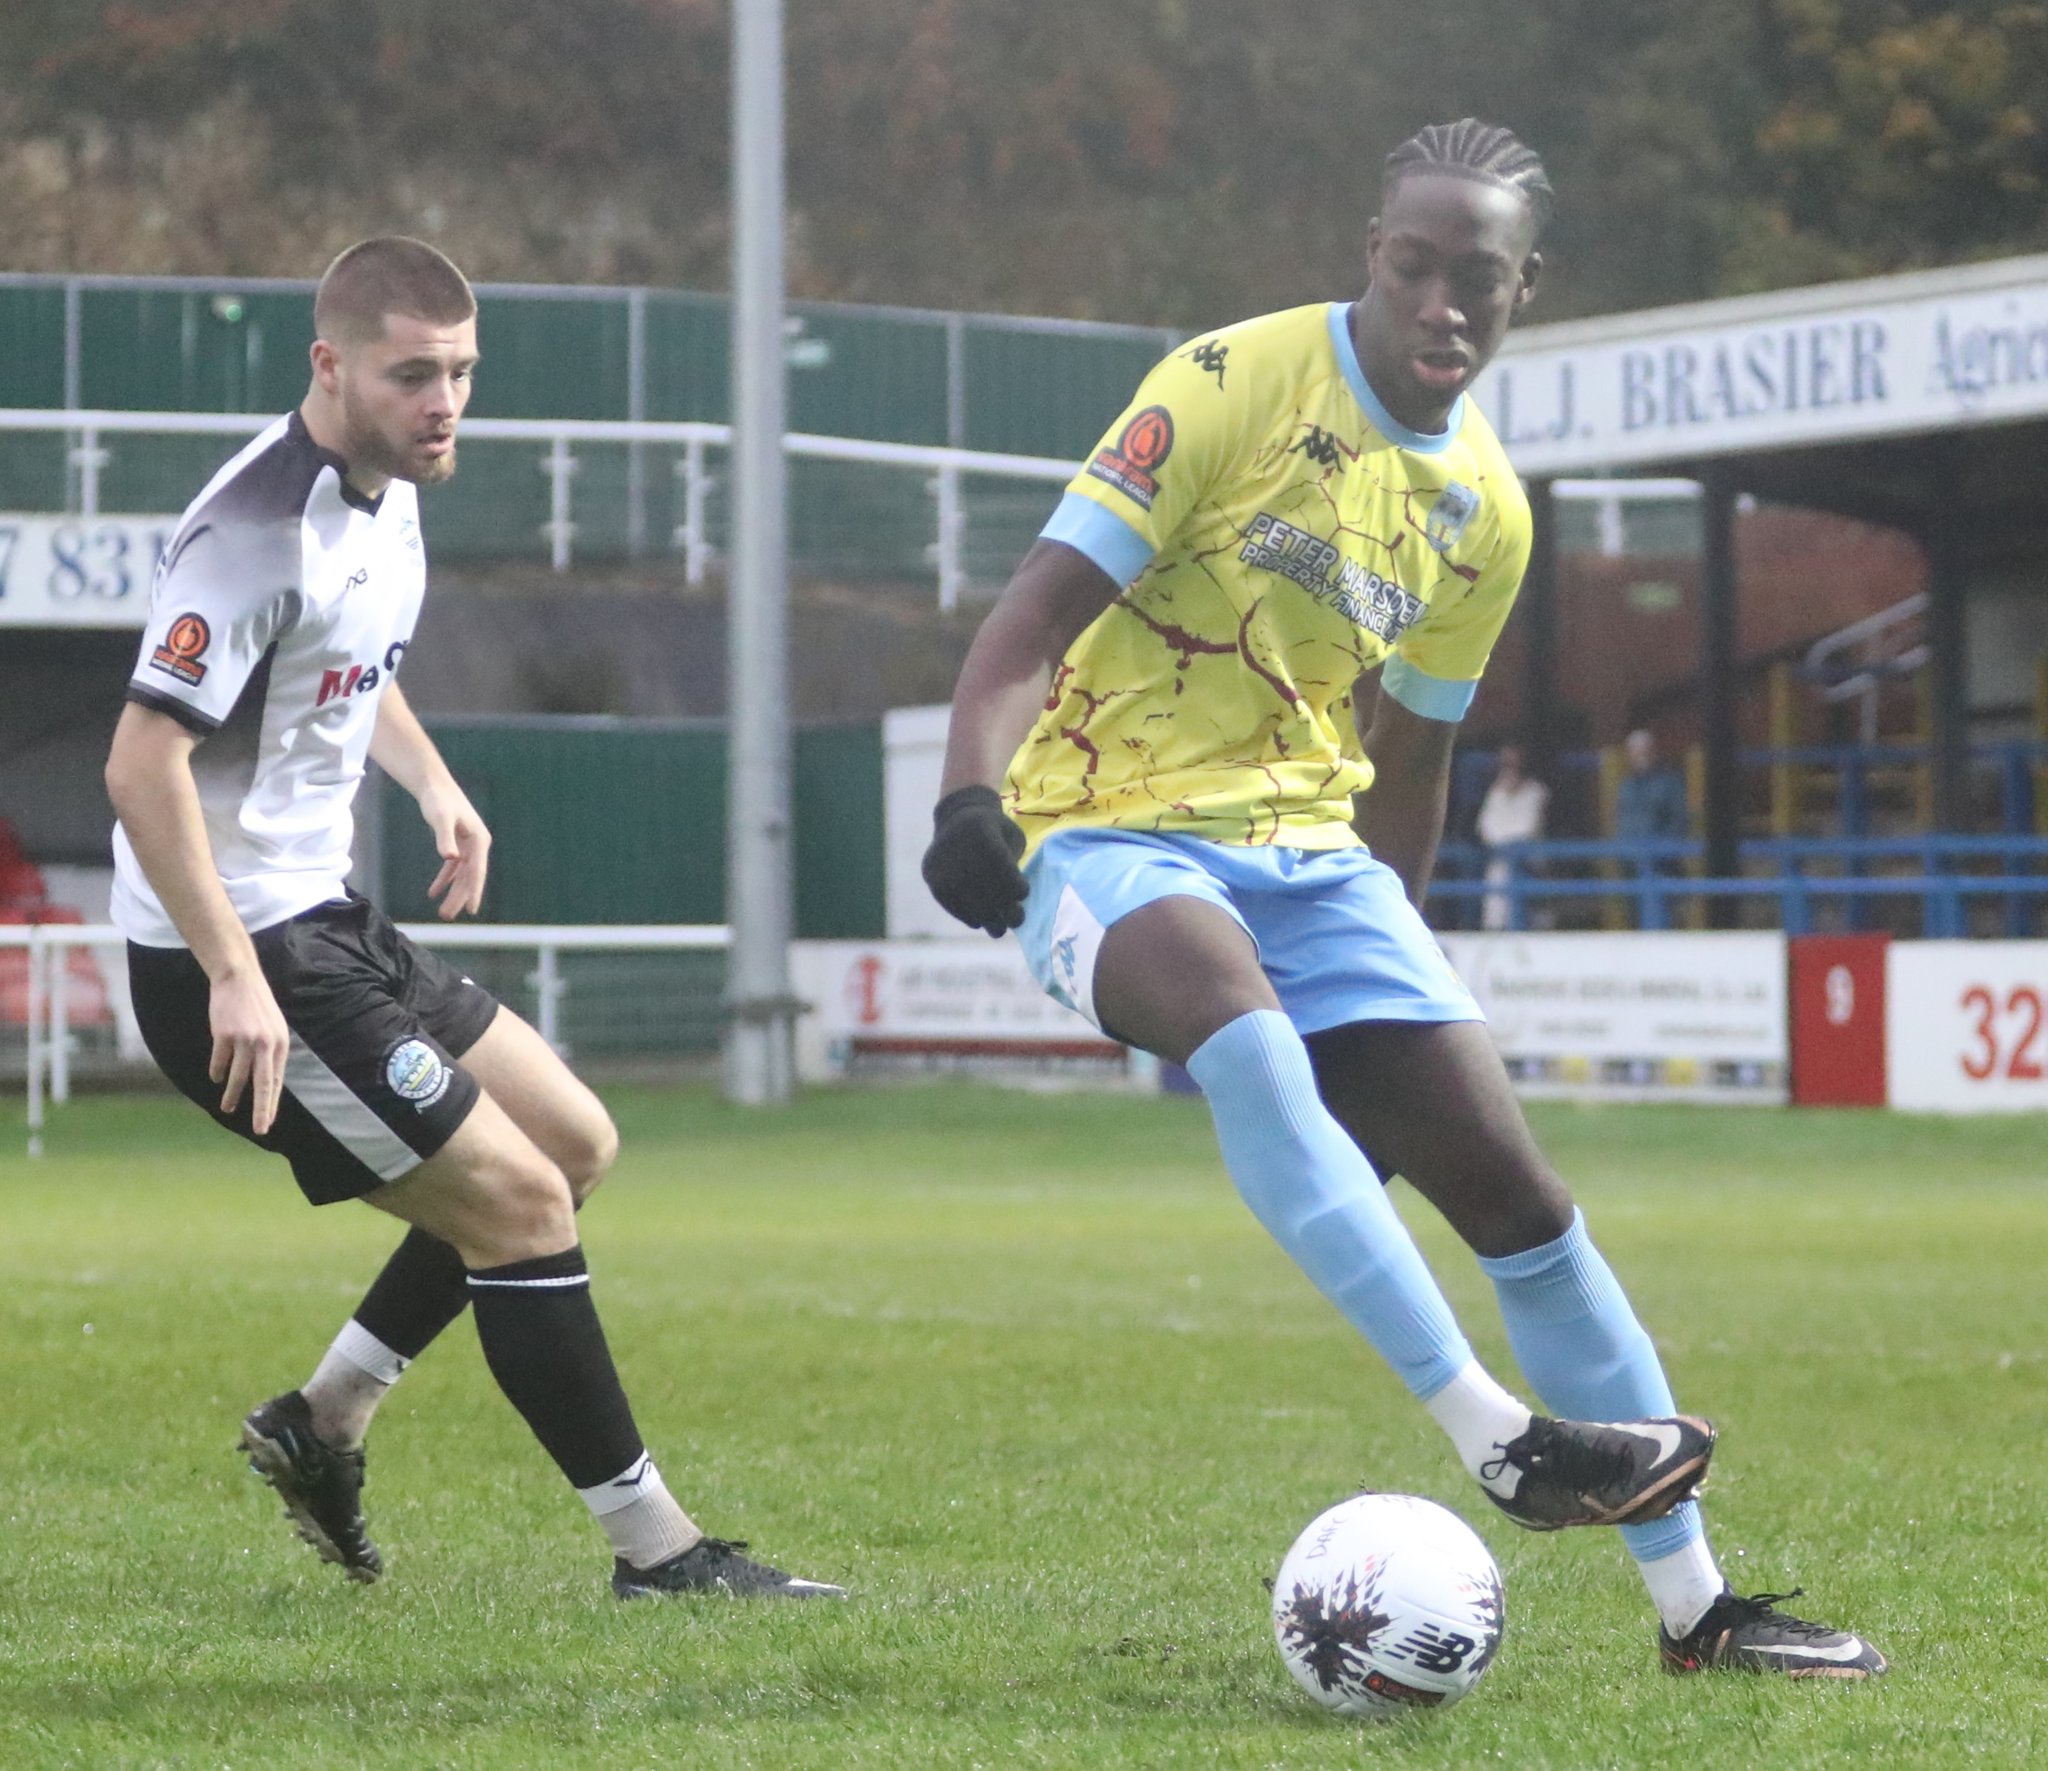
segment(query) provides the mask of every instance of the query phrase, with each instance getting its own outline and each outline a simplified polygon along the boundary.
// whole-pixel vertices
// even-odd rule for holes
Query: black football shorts
[[[209,979],[189,950],[128,945],[135,1015],[151,1055],[178,1089],[233,1132],[287,1159],[304,1194],[316,1205],[361,1196],[401,1177],[440,1149],[468,1115],[479,1094],[478,1084],[458,1063],[498,1013],[498,1000],[436,954],[413,944],[368,901],[351,893],[253,935],[253,945],[291,1034],[282,1098],[272,1129],[259,1137],[251,1127],[251,1091],[246,1088],[233,1115],[219,1111],[223,1084],[210,1079]]]

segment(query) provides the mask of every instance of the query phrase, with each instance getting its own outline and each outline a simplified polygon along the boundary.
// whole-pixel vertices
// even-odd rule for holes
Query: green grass
[[[857,1592],[847,1606],[615,1605],[601,1538],[490,1384],[466,1322],[404,1378],[375,1428],[368,1509],[390,1571],[378,1588],[353,1589],[292,1541],[271,1500],[228,1451],[242,1411],[306,1373],[394,1239],[375,1213],[304,1208],[284,1172],[167,1099],[86,1099],[54,1114],[46,1158],[26,1161],[18,1106],[0,1138],[0,1766],[1313,1766],[2020,1765],[2048,1760],[2048,1542],[2041,1474],[2048,1437],[2048,1143],[2041,1123],[1678,1109],[1545,1110],[1538,1125],[1665,1352],[1681,1397],[1724,1429],[1709,1512],[1724,1563],[1743,1590],[1809,1587],[1803,1610],[1865,1629],[1892,1653],[1894,1675],[1867,1689],[1660,1675],[1647,1602],[1609,1534],[1520,1535],[1477,1499],[1423,1415],[1259,1233],[1228,1189],[1197,1105],[943,1089],[813,1096],[785,1115],[743,1115],[700,1093],[620,1092],[625,1157],[585,1220],[600,1303],[642,1425],[675,1491],[708,1528]],[[1509,1596],[1506,1647],[1477,1694],[1454,1711],[1380,1726],[1329,1719],[1291,1687],[1270,1641],[1262,1582],[1306,1520],[1361,1483],[1430,1494],[1468,1517],[1502,1561]],[[1510,1374],[1496,1313],[1472,1262],[1411,1195],[1402,1203],[1488,1363]]]

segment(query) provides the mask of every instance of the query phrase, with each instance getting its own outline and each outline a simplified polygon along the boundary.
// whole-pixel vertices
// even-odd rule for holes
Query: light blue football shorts
[[[1362,1021],[1483,1021],[1484,1015],[1404,892],[1397,875],[1362,847],[1323,851],[1224,845],[1193,836],[1089,827],[1056,832],[1044,840],[1025,867],[1029,890],[1020,937],[1028,966],[1047,993],[1101,1027],[1093,999],[1094,970],[1103,936],[1120,918],[1160,898],[1186,894],[1214,904],[1246,929],[1286,1014],[1302,1034]]]

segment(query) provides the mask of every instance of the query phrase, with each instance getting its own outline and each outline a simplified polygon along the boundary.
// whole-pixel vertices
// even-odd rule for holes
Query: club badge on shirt
[[[203,617],[193,612],[185,612],[175,619],[161,644],[154,648],[149,665],[191,686],[199,686],[206,674],[207,666],[199,662],[210,643],[210,628]]]
[[[1087,472],[1117,489],[1143,509],[1150,511],[1159,489],[1157,471],[1172,452],[1174,441],[1173,417],[1165,406],[1153,405],[1138,412],[1128,421],[1114,446],[1101,449],[1088,466]]]

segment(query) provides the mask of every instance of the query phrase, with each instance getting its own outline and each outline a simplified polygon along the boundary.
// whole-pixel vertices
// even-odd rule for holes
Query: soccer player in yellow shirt
[[[1207,1095],[1226,1165],[1252,1212],[1420,1399],[1494,1503],[1529,1528],[1620,1524],[1660,1614],[1663,1664],[1866,1678],[1886,1666],[1874,1646],[1726,1588],[1692,1499],[1714,1444],[1709,1425],[1677,1411],[1657,1356],[1562,1182],[1536,1148],[1476,1005],[1418,914],[1442,830],[1454,735],[1515,596],[1530,553],[1530,509],[1510,463],[1467,391],[1536,287],[1552,192],[1539,158],[1509,132],[1470,120],[1427,128],[1389,156],[1360,299],[1270,314],[1199,338],[1156,366],[1084,467],[977,635],[959,678],[926,881],[950,914],[995,936],[1015,927],[1042,987],[1116,1037],[1187,1066]],[[1536,1415],[1483,1371],[1379,1182],[1404,1174],[1470,1244],[1494,1283],[1519,1366],[1559,1420]]]

